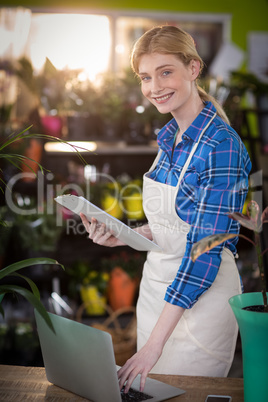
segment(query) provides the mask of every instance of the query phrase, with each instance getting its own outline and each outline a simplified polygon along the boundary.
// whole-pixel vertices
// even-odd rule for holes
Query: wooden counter
[[[51,384],[46,380],[45,368],[35,367],[26,367],[18,366],[0,365],[0,401],[42,401],[61,402],[70,401],[75,402],[85,401],[87,400]],[[207,394],[219,394],[232,396],[232,402],[243,402],[243,379],[239,378],[222,378],[200,377],[183,376],[161,375],[151,375],[151,377],[178,387],[184,389],[186,393],[178,397],[170,399],[170,402],[204,402]]]

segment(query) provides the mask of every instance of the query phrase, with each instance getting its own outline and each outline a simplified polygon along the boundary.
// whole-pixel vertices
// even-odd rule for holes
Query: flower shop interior
[[[138,81],[130,68],[129,57],[133,42],[154,25],[172,24],[183,28],[192,35],[205,66],[200,82],[223,105],[232,124],[243,140],[250,154],[252,165],[248,201],[255,198],[262,207],[268,205],[268,47],[267,0],[260,0],[254,5],[247,1],[194,1],[190,3],[171,0],[165,4],[157,0],[152,3],[138,0],[125,2],[121,0],[33,1],[12,1],[0,3],[0,227],[0,270],[26,259],[37,258],[36,263],[19,271],[22,276],[0,277],[0,285],[9,286],[16,285],[31,289],[32,284],[26,281],[25,276],[36,284],[43,304],[47,310],[84,323],[113,331],[119,325],[121,330],[116,343],[118,364],[123,364],[135,350],[135,306],[146,253],[127,246],[116,248],[103,247],[90,241],[79,216],[55,202],[55,198],[64,194],[83,196],[114,217],[133,228],[146,222],[142,206],[142,177],[152,164],[157,152],[157,134],[161,127],[170,120],[171,115],[161,115],[142,96]],[[33,305],[20,294],[7,293],[1,301],[2,311],[0,318],[0,364],[11,365],[42,366],[43,362],[33,315]],[[237,263],[246,292],[259,288],[255,250],[244,240],[240,238],[238,245],[239,258]],[[238,339],[235,359],[229,376],[242,377],[241,346]],[[49,258],[59,263],[43,264],[41,258]],[[267,242],[267,231],[262,231],[263,243]],[[246,227],[240,231],[250,237]]]

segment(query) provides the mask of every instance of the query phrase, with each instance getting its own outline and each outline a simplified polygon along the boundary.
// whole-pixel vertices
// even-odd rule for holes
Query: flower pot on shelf
[[[108,286],[108,300],[109,304],[114,311],[124,307],[128,307],[133,305],[136,293],[138,282],[136,278],[132,278],[120,267],[115,267],[111,272],[110,278]]]
[[[39,165],[38,165],[41,161],[43,151],[43,147],[42,143],[37,139],[33,138],[31,139],[30,140],[29,145],[26,150],[25,152],[25,156],[30,159],[27,160],[27,164],[23,163],[22,168],[22,172],[24,173],[34,173],[36,174],[39,169]],[[36,178],[33,174],[31,175],[24,175],[23,180],[26,181],[32,181],[36,180]]]
[[[60,138],[62,137],[63,120],[61,116],[55,115],[46,115],[41,117],[41,121],[42,123],[43,129],[46,135],[48,135]]]
[[[106,307],[107,301],[106,296],[101,294],[98,290],[96,286],[92,285],[87,285],[85,286],[81,286],[80,292],[81,296],[81,298],[86,307],[85,309],[88,315],[104,315],[106,312]]]
[[[245,307],[254,306],[263,304],[263,298],[260,292],[254,293],[246,293],[232,297],[229,301],[231,307],[238,323],[242,344],[243,371],[244,383],[244,402],[250,402],[254,401],[263,402],[268,402],[268,348],[267,344],[268,324],[268,313],[264,312],[259,312],[244,310]]]
[[[118,199],[118,198],[110,194],[106,194],[102,197],[101,202],[102,208],[109,214],[116,218],[122,221],[124,213],[122,204]]]
[[[145,218],[142,202],[142,196],[140,192],[136,192],[131,195],[124,200],[124,204],[126,213],[128,219],[134,219],[141,220]]]

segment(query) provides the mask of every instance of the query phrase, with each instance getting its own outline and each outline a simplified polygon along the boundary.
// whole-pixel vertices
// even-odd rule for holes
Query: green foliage
[[[52,330],[53,328],[52,323],[43,305],[40,301],[40,297],[39,290],[31,279],[17,273],[17,271],[27,267],[43,264],[48,265],[59,265],[63,268],[64,267],[55,260],[46,258],[33,258],[20,261],[12,264],[4,268],[0,272],[0,281],[7,277],[14,276],[19,276],[25,280],[29,284],[30,290],[26,288],[16,285],[4,284],[0,284],[0,302],[1,303],[5,294],[10,293],[14,294],[15,293],[19,294],[28,300],[37,310],[41,315],[47,323]],[[0,303],[0,314],[4,315],[4,310]]]
[[[85,160],[79,151],[79,148],[69,143],[67,143],[61,139],[53,136],[42,134],[38,134],[30,133],[29,131],[32,126],[30,126],[18,133],[13,133],[6,138],[2,138],[2,143],[0,137],[0,160],[2,159],[14,166],[21,171],[24,164],[26,166],[35,174],[33,170],[28,164],[29,161],[34,161],[33,159],[26,156],[18,153],[14,153],[12,146],[13,146],[23,141],[23,142],[33,138],[42,140],[51,141],[56,141],[65,144],[69,145],[76,153],[82,163],[86,166],[86,162]],[[3,193],[6,184],[2,177],[3,170],[0,166],[0,188]],[[44,173],[44,169],[42,165],[36,162],[41,172]]]
[[[264,94],[268,95],[268,83],[263,82],[259,80],[259,79],[255,74],[246,72],[238,71],[233,71],[231,74],[231,85],[235,87],[239,90],[241,94],[244,94],[246,91],[250,90],[257,96],[266,95]]]
[[[49,213],[46,204],[43,204],[42,209],[42,213],[39,212],[35,200],[30,200],[29,205],[23,209],[26,211],[34,208],[37,212],[29,214],[13,214],[13,230],[16,235],[16,237],[20,243],[20,248],[27,250],[48,252],[55,251],[57,246],[57,243],[63,230],[63,226],[57,226],[57,218],[55,209]]]
[[[4,316],[4,311],[1,303],[6,293],[15,293],[19,294],[25,298],[37,309],[49,326],[53,329],[51,321],[44,307],[40,301],[40,295],[38,289],[32,280],[29,278],[17,273],[17,271],[27,267],[38,265],[61,265],[62,269],[64,267],[53,259],[45,258],[39,257],[41,258],[36,258],[23,260],[10,265],[0,270],[0,313]],[[67,143],[60,139],[48,135],[38,134],[33,134],[29,132],[30,126],[24,130],[18,133],[13,133],[6,138],[0,138],[0,159],[12,165],[21,170],[23,165],[25,165],[29,167],[27,162],[33,159],[26,156],[9,150],[12,145],[19,143],[28,139],[35,138],[45,140],[49,140],[58,141],[62,143]],[[10,276],[18,276],[27,282],[29,289],[16,285],[1,283],[1,280]],[[2,214],[0,216],[0,230],[1,240],[6,238],[8,229],[9,229],[6,219],[6,211],[2,210]],[[0,167],[0,186],[2,193],[6,187],[6,184],[2,176],[3,171]],[[84,159],[76,148],[70,144],[69,144],[76,152],[82,162],[85,163]],[[44,169],[39,163],[38,166],[43,174]],[[43,228],[43,234],[45,233]],[[46,237],[48,234],[46,231]]]

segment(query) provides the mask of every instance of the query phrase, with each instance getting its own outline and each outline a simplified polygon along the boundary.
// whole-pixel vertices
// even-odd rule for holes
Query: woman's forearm
[[[173,305],[167,302],[166,302],[161,314],[148,340],[148,344],[152,347],[160,348],[161,351],[181,318],[183,314],[185,309],[179,306]]]

